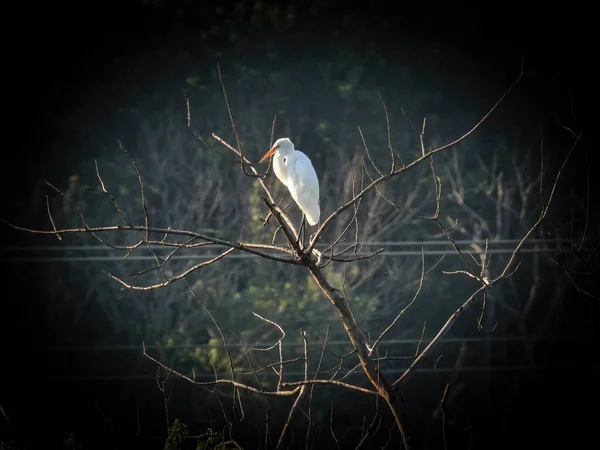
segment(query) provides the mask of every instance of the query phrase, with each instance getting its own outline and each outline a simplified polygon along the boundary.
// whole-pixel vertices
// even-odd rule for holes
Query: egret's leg
[[[305,216],[303,213],[299,229],[298,230],[298,234],[297,243],[296,241],[297,247],[301,250],[305,249],[304,248],[305,236],[304,237],[305,223]]]
[[[306,218],[304,214],[303,213],[302,224],[302,248],[304,249],[308,246],[306,242],[307,242],[306,239],[307,230],[309,226],[306,220]],[[310,233],[310,230],[307,231]]]
[[[298,229],[298,233],[296,238],[295,245],[294,247],[298,249],[298,258],[301,258],[302,256],[304,246],[303,244],[302,231],[304,223],[304,215],[303,213],[302,218],[300,225]]]
[[[304,247],[308,247],[311,243],[313,239],[314,234],[316,233],[316,229],[315,229],[314,233],[312,226],[305,220],[305,216],[303,216],[302,228],[303,234],[303,243],[307,245],[302,246]],[[308,234],[308,242],[306,239],[306,234]],[[318,228],[315,224],[315,228],[319,229]]]
[[[318,225],[319,225],[318,223],[314,225],[314,231],[313,233],[313,228],[309,225],[307,223],[307,225],[309,232],[309,245],[312,243],[314,236],[316,233],[318,229]]]

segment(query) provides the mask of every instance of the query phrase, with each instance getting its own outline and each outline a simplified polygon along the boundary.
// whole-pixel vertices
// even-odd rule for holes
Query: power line
[[[14,252],[34,252],[38,251],[42,252],[47,251],[59,252],[64,251],[115,251],[115,249],[105,245],[97,244],[92,245],[58,245],[14,246],[6,247],[1,251]],[[431,246],[452,246],[448,240],[409,240],[407,241],[401,240],[395,241],[367,241],[361,244],[362,247],[374,247]],[[557,243],[567,243],[572,242],[568,239],[540,239],[532,238],[525,241],[525,245],[536,244],[546,244],[556,246]],[[518,244],[522,239],[499,239],[497,240],[487,240],[488,246]],[[486,245],[486,240],[476,240],[466,239],[464,240],[453,240],[458,245],[469,245],[473,244],[482,245]],[[137,249],[142,251],[150,249],[155,250],[164,249],[168,247],[154,244],[149,246],[142,246]],[[219,248],[223,245],[215,244],[206,244],[203,248]],[[326,244],[317,244],[317,248],[321,248],[326,247]]]
[[[582,336],[573,336],[569,337],[561,336],[547,336],[535,338],[526,338],[515,336],[500,336],[496,337],[449,337],[441,339],[440,343],[486,342],[512,342],[528,340],[533,341],[585,341],[589,339]],[[126,344],[118,345],[84,346],[43,347],[39,349],[40,351],[53,352],[77,352],[134,351],[138,351],[142,349],[142,345]],[[186,344],[167,346],[150,345],[146,344],[145,348],[150,350],[193,349],[197,348],[210,349],[220,349],[225,348],[222,343],[216,344],[199,343],[197,344]],[[425,344],[431,342],[431,339],[404,338],[406,339],[391,339],[382,342],[382,345],[414,345],[420,342]],[[327,345],[350,345],[349,341],[339,340],[330,340]],[[283,347],[300,347],[305,344],[301,342],[284,342]],[[237,348],[246,347],[249,345],[231,342],[233,343],[228,343],[228,348]],[[323,346],[321,341],[307,342],[307,346]],[[253,348],[259,348],[259,344],[253,344]],[[269,344],[264,344],[266,348],[272,346]]]
[[[95,261],[122,261],[124,257],[117,255],[106,256],[96,255],[88,256],[67,256],[63,257],[59,256],[14,257],[0,258],[0,263],[35,262],[72,262]],[[169,260],[207,260],[215,258],[219,254],[213,253],[204,254],[174,255],[169,258]],[[377,256],[420,256],[422,252],[417,250],[407,250],[405,251],[384,251],[377,254]],[[549,253],[560,252],[560,248],[554,248],[534,249],[522,248],[518,253]],[[262,258],[262,256],[253,254],[243,253],[231,254],[226,257],[229,259],[251,259]],[[432,250],[422,251],[426,255],[456,255],[455,249],[449,249],[447,250]],[[138,261],[155,260],[154,255],[130,255],[126,260],[133,261]],[[488,249],[487,254],[508,254],[513,253],[514,248],[498,249]],[[156,255],[163,258],[168,255]]]
[[[478,366],[456,367],[439,367],[435,368],[415,367],[413,370],[417,372],[435,374],[433,373],[478,372],[501,371],[507,372],[524,371],[548,371],[573,370],[574,366],[550,366],[521,365],[517,366]],[[112,380],[129,381],[137,381],[141,380],[156,381],[156,376],[146,375],[100,375],[96,376],[47,377],[46,380],[51,381],[108,381]],[[303,380],[304,372],[299,371],[295,372],[286,372],[287,382],[291,382]],[[214,373],[196,373],[196,380],[202,379],[207,380],[214,380]],[[407,369],[405,368],[390,368],[383,371],[387,375],[404,373]],[[261,373],[261,377],[277,377],[278,375],[272,372],[266,371]],[[185,382],[186,380],[175,377],[170,379]]]
[[[71,245],[59,246],[55,245],[21,246],[6,247],[0,251],[6,255],[0,259],[0,263],[37,262],[71,262],[100,261],[115,261],[123,259],[122,255],[117,254],[118,250],[104,245],[96,244],[94,245]],[[377,247],[388,247],[378,255],[394,257],[405,256],[420,256],[422,252],[426,255],[438,256],[456,254],[450,242],[446,240],[411,240],[405,241],[366,241],[361,246],[366,248]],[[545,253],[560,252],[559,242],[570,243],[569,239],[552,240],[548,239],[528,239],[520,253]],[[171,260],[207,260],[217,257],[216,253],[204,251],[211,248],[222,248],[217,244],[209,244],[200,248],[186,249],[185,254],[175,254],[170,257]],[[501,239],[487,241],[488,254],[510,254],[522,239]],[[152,250],[156,253],[165,252],[165,254],[156,254],[160,257],[166,257],[173,247],[157,245],[142,246],[135,250],[138,254],[128,256],[127,260],[136,261],[154,260],[154,255],[142,254]],[[95,254],[82,256],[31,255],[35,253],[62,253],[71,252],[80,253],[84,252],[101,253],[112,252],[110,255]],[[247,253],[234,253],[227,257],[233,259],[250,259],[261,258],[261,256]],[[485,240],[466,240],[454,240],[457,245],[487,245]],[[400,250],[388,248],[411,247],[431,247],[425,250],[410,249]],[[318,244],[317,248],[323,249],[327,244]],[[443,248],[430,248],[435,246]]]
[[[6,256],[0,258],[0,263],[37,262],[68,262],[115,261],[123,259],[121,255],[115,253],[120,251],[105,245],[97,244],[93,245],[69,245],[61,246],[55,245],[17,246],[5,247],[2,251]],[[408,256],[420,256],[422,252],[427,255],[438,256],[456,254],[449,240],[398,240],[396,241],[366,241],[361,246],[366,248],[381,247],[388,248],[378,255],[391,257]],[[526,241],[520,253],[537,253],[560,252],[559,242],[568,243],[568,239],[553,240],[532,238]],[[174,254],[169,258],[173,260],[209,260],[218,255],[212,252],[203,252],[207,249],[223,247],[217,244],[209,244],[199,249],[186,249],[185,254]],[[522,239],[487,240],[488,254],[510,254]],[[167,252],[167,247],[159,245],[141,246],[136,250],[137,254],[129,255],[128,259],[134,261],[154,260],[154,255],[142,254],[152,250],[156,252]],[[111,252],[114,254],[107,255],[95,254],[82,256],[34,255],[20,256],[24,254],[37,253],[58,253],[73,252],[77,253],[88,252],[104,253]],[[486,240],[465,239],[453,241],[458,245],[486,245]],[[261,258],[261,256],[247,253],[235,253],[227,257],[234,259],[250,259]],[[389,248],[410,247],[418,246],[423,249],[390,250]],[[324,249],[327,244],[318,244],[317,248]],[[168,255],[159,254],[160,258]],[[423,247],[431,247],[424,251]],[[434,246],[443,247],[433,249]]]

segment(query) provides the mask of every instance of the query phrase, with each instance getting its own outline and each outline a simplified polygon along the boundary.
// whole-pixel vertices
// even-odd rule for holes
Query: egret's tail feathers
[[[316,225],[319,222],[320,218],[320,209],[318,205],[313,206],[315,207],[305,209],[304,213],[309,224],[312,226]]]

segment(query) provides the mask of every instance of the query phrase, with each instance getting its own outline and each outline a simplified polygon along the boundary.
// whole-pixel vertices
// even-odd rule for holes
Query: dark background
[[[151,8],[139,2],[101,2],[69,4],[38,4],[4,5],[3,65],[5,98],[4,141],[1,163],[2,218],[10,219],[26,208],[37,178],[59,179],[68,177],[78,165],[78,155],[52,145],[64,132],[57,120],[85,101],[89,90],[98,85],[116,85],[119,74],[109,68],[116,58],[125,60],[174,40],[185,42],[215,21],[203,2],[167,1],[162,8]],[[471,7],[398,4],[394,10],[385,2],[363,2],[357,5],[324,2],[320,15],[298,15],[292,34],[301,29],[315,40],[329,39],[328,29],[350,14],[360,27],[355,35],[340,36],[350,46],[369,35],[391,59],[395,49],[422,40],[439,42],[441,56],[445,47],[458,47],[480,65],[482,83],[506,87],[515,77],[522,57],[529,73],[542,75],[526,85],[524,106],[542,111],[557,107],[555,100],[547,98],[546,84],[552,84],[555,76],[569,86],[585,139],[594,133],[584,125],[593,118],[596,89],[592,80],[597,52],[592,40],[592,12],[574,2],[555,7],[499,4],[487,4],[480,11]],[[0,425],[0,440],[27,442],[27,448],[57,448],[71,429],[92,449],[90,442],[119,443],[119,449],[131,446],[162,448],[162,441],[135,439],[136,420],[129,414],[113,414],[114,427],[131,432],[110,432],[90,398],[101,398],[125,409],[136,403],[144,413],[143,431],[148,432],[164,425],[163,397],[152,381],[143,387],[134,381],[91,383],[49,381],[72,373],[74,366],[97,357],[89,354],[70,357],[58,354],[39,356],[35,348],[61,346],[63,333],[37,313],[36,305],[42,305],[46,290],[36,284],[32,271],[57,270],[39,264],[27,270],[22,266],[2,265],[1,370],[0,402],[12,422]],[[546,361],[560,364],[564,369],[541,370],[523,376],[517,385],[506,379],[504,372],[492,376],[498,381],[488,400],[468,410],[485,444],[462,442],[457,448],[527,447],[574,448],[593,442],[598,422],[598,343],[589,341],[575,346],[567,340],[552,345]],[[577,331],[582,318],[599,314],[598,300],[583,299],[575,290],[569,291],[560,318],[560,331],[567,336]],[[267,38],[271,31],[239,27],[247,40]],[[206,56],[206,67],[213,67],[217,60],[208,50],[189,43],[190,50]],[[18,243],[23,239],[19,234],[2,227],[3,243]],[[227,52],[232,45],[216,40],[205,44]],[[294,53],[294,45],[303,45],[289,36],[278,35]],[[92,113],[97,106],[99,118],[104,105],[89,104]],[[598,317],[591,335],[598,337]],[[224,2],[224,9],[233,8],[233,2]],[[305,2],[301,8],[309,9],[311,2]],[[419,420],[415,420],[414,429],[420,429]]]

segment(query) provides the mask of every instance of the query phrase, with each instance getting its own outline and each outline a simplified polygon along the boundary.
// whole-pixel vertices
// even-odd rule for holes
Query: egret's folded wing
[[[319,182],[315,171],[309,158],[302,152],[296,150],[293,164],[289,164],[289,172],[288,187],[292,196],[298,205],[306,215],[310,223],[314,224],[318,222],[320,214],[319,201]]]

